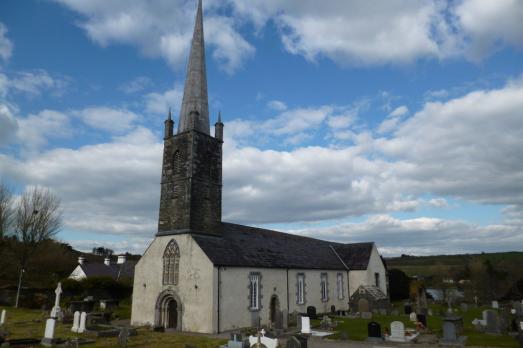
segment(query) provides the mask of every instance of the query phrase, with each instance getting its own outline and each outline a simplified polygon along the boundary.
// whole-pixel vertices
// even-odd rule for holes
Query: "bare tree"
[[[9,188],[5,184],[0,182],[0,240],[7,235],[9,230],[12,223],[13,211],[13,204],[12,193]]]
[[[16,205],[14,209],[12,235],[17,240],[17,255],[21,269],[25,268],[32,254],[42,241],[51,239],[59,232],[62,227],[62,216],[60,206],[60,199],[49,190],[37,187],[33,187],[25,191]]]

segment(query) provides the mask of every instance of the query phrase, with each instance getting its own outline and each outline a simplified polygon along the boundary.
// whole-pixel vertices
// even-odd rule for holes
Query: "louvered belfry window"
[[[179,248],[175,240],[173,238],[167,246],[164,252],[163,259],[163,285],[177,285],[179,277],[179,265],[180,253]]]

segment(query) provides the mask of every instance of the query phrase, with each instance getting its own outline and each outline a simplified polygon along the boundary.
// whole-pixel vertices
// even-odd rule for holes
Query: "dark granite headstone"
[[[336,313],[336,309],[334,305],[332,305],[330,309],[331,313],[331,314],[335,314]]]
[[[368,324],[368,337],[371,338],[381,338],[382,336],[381,331],[381,327],[379,323],[373,321]]]
[[[307,309],[307,315],[308,315],[310,319],[317,319],[316,308],[313,306],[308,306]]]
[[[286,348],[307,348],[307,343],[308,337],[307,337],[303,335],[297,335],[290,337],[287,341]]]

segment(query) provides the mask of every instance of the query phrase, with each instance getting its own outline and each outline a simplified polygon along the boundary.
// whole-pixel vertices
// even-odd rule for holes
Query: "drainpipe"
[[[220,274],[221,268],[222,267],[218,266],[218,277],[217,296],[217,332],[219,335],[220,331],[220,295],[221,279]]]
[[[289,274],[289,269],[286,269],[286,273],[287,287],[287,313],[288,315],[290,310],[289,299],[289,280],[288,276]]]

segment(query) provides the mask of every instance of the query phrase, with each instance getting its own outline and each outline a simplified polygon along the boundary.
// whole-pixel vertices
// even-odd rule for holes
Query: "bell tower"
[[[222,153],[223,135],[223,124],[220,116],[215,126],[215,138],[210,135],[205,57],[202,4],[199,0],[185,84],[177,134],[173,134],[174,124],[170,111],[165,124],[160,206],[158,229],[158,235],[165,235],[183,233],[221,234]]]

